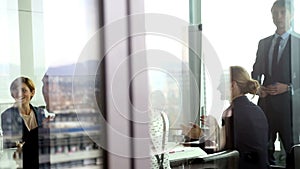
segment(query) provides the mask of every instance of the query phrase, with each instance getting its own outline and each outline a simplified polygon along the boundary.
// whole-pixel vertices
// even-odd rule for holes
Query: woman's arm
[[[207,129],[205,136],[206,134],[206,140],[207,140],[211,141],[208,143],[213,144],[210,146],[216,146],[215,149],[217,151],[223,150],[225,148],[226,142],[226,130],[225,125],[223,125],[220,127],[218,122],[217,121],[215,117],[211,116],[205,116],[207,117],[202,117],[201,120],[203,124],[203,125],[208,127],[208,131]]]

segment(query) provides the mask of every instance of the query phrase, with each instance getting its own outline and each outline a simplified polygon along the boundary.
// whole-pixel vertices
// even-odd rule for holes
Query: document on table
[[[207,153],[200,148],[198,147],[185,147],[182,145],[176,145],[175,147],[169,150],[169,160],[171,161],[175,161],[179,160],[195,158],[200,157],[207,156]]]

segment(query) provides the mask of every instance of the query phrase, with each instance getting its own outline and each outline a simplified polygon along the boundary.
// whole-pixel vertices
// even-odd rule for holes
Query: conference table
[[[169,156],[170,164],[172,168],[173,169],[182,169],[186,168],[191,169],[237,169],[238,167],[238,163],[239,155],[238,151],[234,150],[227,150],[215,152],[211,151],[210,147],[209,149],[204,149],[194,145],[193,143],[193,146],[187,146],[179,143],[168,143]]]
[[[211,152],[205,149],[198,147],[193,144],[193,146],[187,146],[180,143],[169,142],[167,146],[169,155],[170,164],[172,169],[238,169],[238,159],[239,155],[238,151],[234,150],[228,150],[216,152]],[[13,160],[13,152],[17,149],[13,148],[11,149],[4,149],[4,151],[0,153],[0,168],[10,168],[14,169],[19,168],[22,164],[17,160]]]

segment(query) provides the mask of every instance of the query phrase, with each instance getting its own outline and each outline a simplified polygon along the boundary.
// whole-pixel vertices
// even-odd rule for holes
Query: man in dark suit
[[[253,66],[252,77],[257,80],[262,84],[258,93],[260,97],[258,103],[264,111],[268,119],[270,136],[269,141],[270,144],[269,149],[269,156],[270,164],[274,164],[275,162],[273,155],[274,151],[274,143],[276,139],[276,133],[279,133],[279,137],[287,154],[295,142],[297,142],[295,135],[293,140],[292,124],[293,112],[293,94],[295,89],[299,88],[299,53],[300,38],[292,30],[292,26],[293,13],[292,4],[287,0],[276,0],[271,9],[273,22],[277,28],[275,34],[260,40],[258,47],[256,60]]]

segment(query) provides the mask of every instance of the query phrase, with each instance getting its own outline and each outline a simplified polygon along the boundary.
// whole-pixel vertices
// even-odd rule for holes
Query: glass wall
[[[220,121],[222,112],[230,103],[223,100],[218,88],[221,76],[232,65],[241,65],[250,73],[255,60],[259,40],[273,34],[275,30],[271,13],[272,0],[246,2],[235,0],[224,1],[202,0],[200,6],[195,7],[195,1],[179,0],[149,0],[139,1],[138,5],[124,1],[116,5],[115,1],[106,1],[101,7],[98,0],[54,0],[32,1],[0,0],[0,96],[0,113],[13,106],[15,102],[11,95],[10,88],[11,82],[20,75],[30,77],[35,83],[35,94],[31,101],[32,105],[40,108],[45,115],[56,116],[45,127],[46,129],[39,139],[40,153],[40,167],[62,168],[103,167],[103,152],[100,147],[105,145],[105,138],[101,133],[105,133],[103,125],[105,106],[103,102],[106,95],[110,122],[109,137],[111,145],[110,168],[141,166],[146,166],[148,152],[139,148],[152,143],[144,141],[145,137],[149,138],[148,125],[150,123],[150,137],[152,125],[145,116],[145,112],[155,115],[156,111],[163,111],[167,116],[169,124],[167,139],[177,145],[185,140],[181,125],[193,122],[199,124],[200,114],[213,115]],[[292,40],[291,82],[293,86],[292,99],[293,141],[299,143],[299,126],[298,103],[300,99],[298,88],[299,57],[298,40]],[[12,154],[15,149],[11,149],[4,159],[10,161],[3,164],[1,159],[0,167],[23,165],[21,153],[17,161],[12,159]],[[296,33],[300,33],[299,0],[294,0],[294,11],[293,28]],[[21,141],[12,136],[4,136],[5,148],[16,147],[15,141]],[[143,23],[142,31],[129,38],[131,31],[135,31],[135,23]],[[99,56],[103,50],[92,45],[106,46],[106,64]],[[275,149],[279,152],[277,159],[282,157],[282,144],[276,140]],[[107,28],[102,33],[106,36],[99,35],[99,30],[104,22]],[[131,158],[136,155],[141,156],[134,165]],[[106,84],[110,89],[107,95],[102,90]],[[123,152],[123,146],[114,141],[119,140],[127,145]],[[230,87],[229,78],[222,88],[226,89]],[[190,58],[193,54],[200,59],[199,63]],[[100,44],[99,36],[106,39],[105,44]],[[193,17],[198,13],[200,18],[196,23]],[[256,104],[258,96],[249,99]],[[147,56],[147,63],[139,58]],[[106,9],[102,14],[99,8]],[[137,19],[142,16],[142,22]],[[110,78],[104,79],[105,74]],[[119,165],[113,162],[120,161]],[[129,60],[127,55],[132,56]]]
[[[299,150],[300,136],[300,127],[299,129],[300,123],[299,125],[300,119],[300,109],[299,105],[300,101],[299,84],[299,80],[298,75],[300,71],[299,67],[300,63],[299,57],[300,55],[300,51],[299,47],[300,43],[299,41],[300,25],[300,17],[299,19],[300,10],[299,6],[300,2],[299,0],[294,0],[294,17],[293,21],[294,31],[298,34],[296,34],[298,38],[292,39],[291,42],[291,53],[292,51],[291,60],[291,81],[293,88],[293,90],[291,90],[292,100],[292,120],[293,140],[295,145],[290,152],[291,152],[291,158],[293,158],[292,167],[296,168],[300,168],[299,158],[299,154],[300,154]]]
[[[7,1],[1,0],[1,11],[0,15],[1,19],[0,23],[2,28],[0,32],[2,38],[1,38],[0,42],[3,47],[0,54],[1,66],[1,82],[2,84],[0,89],[1,93],[1,103],[10,103],[14,100],[11,99],[8,86],[9,86],[11,81],[19,74],[20,70],[20,56],[19,29],[18,14],[17,10],[18,8],[18,4],[16,0],[12,1]],[[5,109],[1,109],[2,112]]]
[[[235,0],[223,1],[202,0],[202,5],[201,12],[203,27],[203,36],[211,43],[224,70],[233,65],[243,66],[250,73],[252,72],[257,54],[260,55],[257,51],[259,48],[259,41],[263,39],[275,34],[276,28],[273,22],[271,10],[274,0],[244,2]],[[280,134],[285,133],[292,133],[294,139],[293,144],[299,143],[299,127],[298,123],[299,119],[299,97],[297,92],[299,83],[298,76],[299,68],[299,45],[298,41],[299,33],[299,0],[286,1],[288,3],[292,2],[292,18],[291,22],[292,27],[290,31],[292,32],[291,39],[291,49],[287,48],[284,50],[292,53],[289,57],[293,60],[288,61],[289,67],[282,72],[289,72],[291,69],[291,73],[286,75],[289,80],[285,84],[284,92],[279,96],[275,96],[277,100],[279,98],[283,95],[288,96],[284,100],[288,102],[289,108],[282,112],[279,118],[283,121],[293,121],[283,124],[286,126],[279,130],[285,130],[277,133],[275,144],[275,154],[276,164],[281,165],[286,165],[285,160],[285,152],[289,153],[290,149],[284,151],[284,146],[282,140],[284,136]],[[213,93],[216,89],[212,89],[212,92],[207,92],[207,96],[208,112],[214,113],[212,109],[215,105],[215,101]],[[249,94],[249,98],[253,103],[257,104],[258,96],[253,97]],[[207,88],[214,87],[210,84],[214,82],[209,78],[207,78]],[[293,93],[286,89],[288,84],[291,84],[294,88]],[[267,83],[267,72],[261,82],[262,85]],[[284,101],[282,102],[277,103],[283,107],[284,107]],[[280,66],[277,67],[281,69],[284,64],[282,61]],[[269,110],[264,109],[265,112],[269,117],[268,112]],[[280,123],[276,123],[275,126],[280,126]],[[269,123],[273,123],[272,120],[269,119]],[[270,110],[270,105],[266,107]],[[270,97],[265,100],[271,100]],[[279,111],[280,107],[275,109]],[[207,76],[212,76],[212,73]],[[286,120],[291,118],[293,120]],[[278,82],[283,82],[282,80]]]
[[[218,90],[218,85],[221,74],[212,69],[221,68],[218,71],[225,73],[228,71],[229,66],[238,65],[243,67],[251,74],[256,59],[259,41],[275,33],[276,27],[273,22],[271,10],[274,0],[244,2],[235,0],[221,1],[201,0],[201,22],[202,26],[201,43],[202,47],[201,58],[203,54],[204,69],[205,73],[201,75],[201,81],[204,85],[200,86],[200,98],[205,97],[200,102],[205,101],[207,115],[213,115],[221,122],[222,110],[226,109],[230,104],[229,100],[225,101],[220,100],[222,94]],[[184,123],[192,120],[186,110],[176,115],[180,120],[176,122],[171,113],[178,112],[178,107],[184,106],[184,100],[182,103],[179,98],[184,98],[184,83],[180,84],[181,80],[177,80],[175,76],[166,68],[162,68],[160,64],[172,64],[176,65],[176,59],[181,58],[178,62],[188,62],[190,58],[191,53],[188,48],[182,47],[179,42],[179,46],[175,46],[174,40],[169,37],[158,38],[154,35],[147,35],[146,42],[147,49],[160,49],[160,52],[150,52],[147,54],[150,66],[151,64],[151,58],[160,54],[165,57],[155,59],[159,61],[159,66],[155,67],[160,69],[150,69],[149,73],[150,84],[150,88],[154,93],[161,92],[156,100],[162,100],[163,105],[156,103],[158,108],[163,108],[169,116],[170,124],[170,130],[178,128],[177,122]],[[293,144],[299,143],[299,112],[298,83],[299,63],[299,46],[297,38],[291,38],[291,50],[292,54],[289,62],[291,71],[289,84],[292,83],[293,91],[290,95],[292,108],[291,121],[285,129],[292,127],[288,132],[292,132]],[[193,22],[180,15],[187,8],[181,3],[181,10],[176,10],[177,3],[170,4],[163,10],[163,3],[156,3],[157,10],[152,11],[162,14],[168,14],[184,20],[187,22]],[[285,151],[288,153],[291,150],[284,150],[282,139],[279,132],[276,137],[275,146],[275,153],[276,163],[280,165],[285,165]],[[294,12],[292,22],[292,34],[298,36],[299,30],[298,0],[293,1]],[[259,96],[247,95],[250,100],[255,104],[257,103]],[[167,91],[178,93],[176,89],[172,91],[173,88],[182,88],[178,95],[169,96]],[[231,85],[228,78],[224,88],[229,89]],[[184,66],[171,66],[181,71],[184,70]],[[186,81],[184,73],[179,73],[178,75]],[[183,33],[183,37],[188,37],[191,33]],[[192,7],[189,12],[192,18]],[[152,12],[150,4],[148,11]],[[146,1],[145,2],[147,12],[147,3],[151,3]],[[287,83],[284,90],[287,90]],[[283,92],[286,96],[287,91]],[[174,101],[170,98],[176,98]],[[191,70],[192,66],[187,69]],[[171,25],[171,21],[167,22]],[[167,103],[172,103],[171,106]],[[152,38],[154,43],[152,45]],[[168,51],[168,53],[161,52]],[[168,59],[174,57],[174,59]],[[203,91],[201,87],[204,87]]]
[[[146,19],[146,46],[149,69],[149,81],[150,93],[157,91],[162,93],[165,101],[163,107],[164,111],[167,112],[170,122],[170,128],[178,128],[181,123],[190,121],[188,113],[183,108],[183,101],[185,89],[190,83],[185,83],[187,80],[189,72],[188,66],[189,62],[188,41],[189,32],[188,28],[189,24],[189,2],[184,0],[168,1],[161,1],[145,0],[145,12],[149,19]],[[176,23],[160,28],[160,24],[165,23],[169,19]],[[180,31],[177,35],[173,35],[172,29],[176,29]],[[153,23],[154,17],[161,18],[161,20]],[[156,25],[157,29],[155,29],[153,25]],[[177,26],[175,28],[171,26]]]
[[[38,158],[39,168],[92,168],[103,168],[103,155],[100,145],[104,143],[99,138],[104,137],[105,129],[99,116],[103,116],[95,96],[95,82],[99,61],[99,56],[92,55],[94,48],[90,50],[90,55],[83,53],[93,40],[96,41],[94,37],[100,27],[99,8],[99,2],[82,0],[76,1],[65,0],[61,1],[46,0],[42,1],[32,1],[0,0],[0,33],[1,37],[0,44],[2,49],[0,53],[0,78],[1,86],[0,109],[2,114],[7,108],[16,106],[15,101],[11,96],[10,87],[12,81],[20,76],[26,76],[33,80],[35,87],[35,94],[31,101],[32,106],[39,108],[34,109],[38,122],[39,130],[37,146],[39,147]],[[25,153],[30,143],[24,144],[23,154],[16,152],[16,141],[25,141],[27,136],[22,131],[26,127],[17,121],[22,120],[20,115],[15,118],[2,119],[2,127],[4,134],[4,150],[1,154],[0,168],[20,168],[25,165],[26,156],[32,156]],[[41,123],[39,113],[44,117],[53,117],[47,124]],[[19,124],[19,132],[15,133],[15,128],[4,126],[8,124],[15,125]]]

